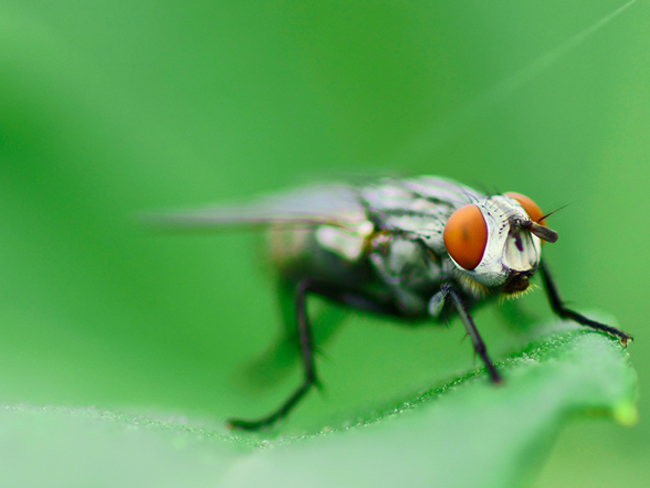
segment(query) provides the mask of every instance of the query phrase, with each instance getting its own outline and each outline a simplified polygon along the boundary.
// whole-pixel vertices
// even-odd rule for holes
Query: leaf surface
[[[499,387],[490,386],[480,368],[439,388],[424,392],[383,409],[357,412],[317,434],[267,440],[261,435],[229,434],[220,425],[192,426],[183,418],[156,420],[155,414],[136,416],[90,409],[7,406],[0,412],[0,462],[6,486],[106,486],[262,486],[270,487],[393,486],[520,486],[539,466],[564,420],[578,413],[606,414],[622,424],[632,424],[636,419],[636,375],[622,346],[600,333],[563,329],[562,333],[535,340],[499,365],[507,380]],[[558,323],[545,328],[547,334],[558,328]],[[281,434],[281,425],[274,432]]]

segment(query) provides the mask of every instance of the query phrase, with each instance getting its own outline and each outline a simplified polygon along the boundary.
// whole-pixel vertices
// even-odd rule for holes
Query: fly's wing
[[[306,187],[282,193],[263,196],[241,204],[209,206],[201,209],[164,213],[150,213],[142,216],[144,222],[158,230],[188,232],[236,229],[241,228],[264,228],[270,226],[297,227],[327,225],[354,229],[368,220],[361,202],[358,189],[351,185],[331,184]],[[268,387],[289,372],[300,356],[295,332],[294,283],[284,283],[280,288],[280,299],[285,325],[276,343],[270,346],[266,352],[237,376],[240,384],[258,387]],[[321,345],[335,333],[347,312],[337,308],[331,311],[321,310],[314,321],[313,338],[315,346]]]
[[[378,184],[365,186],[361,192],[370,217],[373,221],[378,222],[383,229],[410,233],[419,236],[433,249],[440,252],[444,251],[442,232],[449,217],[457,208],[484,198],[482,194],[457,182],[444,178],[429,176],[423,176],[410,179],[383,179]]]
[[[178,212],[145,214],[142,219],[148,224],[160,230],[192,231],[276,225],[298,226],[321,225],[325,224],[343,227],[357,225],[366,220],[365,211],[360,202],[359,190],[351,186],[333,184],[308,187],[282,193],[263,196],[244,204],[210,206],[204,208]]]

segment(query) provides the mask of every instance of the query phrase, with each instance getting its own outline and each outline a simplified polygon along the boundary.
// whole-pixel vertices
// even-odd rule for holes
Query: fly
[[[546,226],[545,216],[531,199],[516,192],[487,196],[449,179],[431,176],[404,179],[383,179],[376,183],[360,186],[334,184],[309,187],[266,197],[238,206],[218,206],[190,212],[153,216],[152,223],[169,228],[186,229],[253,226],[268,229],[269,258],[279,274],[281,286],[294,296],[295,323],[304,373],[302,384],[274,411],[257,420],[233,419],[227,422],[230,428],[254,431],[269,427],[288,415],[313,387],[319,385],[306,300],[309,295],[318,295],[330,301],[362,311],[394,317],[405,322],[428,319],[439,322],[457,314],[470,337],[475,352],[482,360],[492,383],[500,383],[501,376],[490,359],[485,345],[469,313],[476,304],[502,296],[514,296],[528,289],[530,278],[539,271],[552,309],[559,316],[618,338],[625,347],[632,336],[615,328],[592,320],[565,307],[542,256],[542,243],[556,243],[557,233]]]

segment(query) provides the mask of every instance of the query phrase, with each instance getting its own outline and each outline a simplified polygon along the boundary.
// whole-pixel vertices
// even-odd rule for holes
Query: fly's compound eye
[[[487,225],[481,211],[476,205],[468,204],[455,211],[448,220],[443,231],[443,238],[446,250],[453,259],[457,263],[463,268],[469,270],[476,268],[482,259],[486,247],[487,239]]]
[[[512,192],[508,192],[503,195],[512,198],[518,202],[523,208],[526,212],[531,220],[541,225],[546,225],[545,220],[540,220],[543,216],[542,212],[536,203],[528,197],[521,194]]]

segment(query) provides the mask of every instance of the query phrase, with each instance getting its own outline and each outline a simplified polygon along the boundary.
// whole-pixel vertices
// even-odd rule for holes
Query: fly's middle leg
[[[489,357],[487,353],[487,349],[476,328],[459,293],[449,283],[443,286],[458,314],[472,342],[475,352],[481,359],[484,363],[491,380],[494,383],[501,383],[501,378]]]

